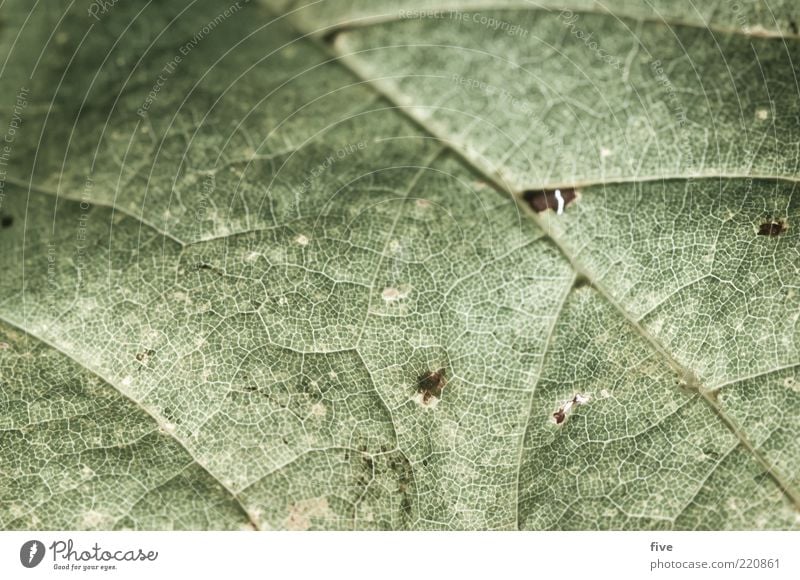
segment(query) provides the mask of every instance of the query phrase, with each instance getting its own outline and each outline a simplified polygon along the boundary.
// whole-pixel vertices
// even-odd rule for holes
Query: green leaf
[[[787,3],[752,2],[704,13],[683,2],[613,3],[604,11],[591,2],[493,3],[491,9],[464,2],[391,4],[329,0],[309,9],[290,3],[113,3],[101,13],[86,0],[47,9],[18,1],[2,8],[3,116],[14,130],[3,158],[0,242],[0,526],[5,529],[795,529],[800,527],[800,256],[798,176],[798,87],[793,73],[800,51]],[[555,189],[566,204],[557,212]]]

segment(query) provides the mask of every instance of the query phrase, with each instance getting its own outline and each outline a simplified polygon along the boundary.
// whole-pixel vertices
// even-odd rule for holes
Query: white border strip
[[[0,534],[0,578],[112,578],[116,579],[189,578],[231,578],[328,578],[366,579],[479,578],[632,578],[800,578],[800,532],[348,532],[4,532]],[[41,564],[29,569],[20,564],[23,544],[38,539],[47,549]],[[98,562],[94,557],[122,558],[157,552],[155,560]],[[737,568],[713,568],[712,562],[738,562]],[[74,555],[72,561],[64,559],[65,547],[71,538]],[[89,560],[75,562],[88,554]],[[99,566],[85,571],[82,566]],[[101,570],[104,565],[115,569]]]

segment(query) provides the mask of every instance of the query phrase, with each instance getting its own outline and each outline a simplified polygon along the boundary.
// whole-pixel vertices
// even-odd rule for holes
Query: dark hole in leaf
[[[786,231],[786,226],[784,222],[775,220],[768,220],[760,225],[758,235],[763,236],[768,236],[772,237],[780,235]]]
[[[560,424],[563,423],[566,418],[566,416],[565,412],[561,409],[560,409],[554,413],[553,414],[556,424]]]
[[[199,270],[209,270],[214,269],[212,265],[205,262],[200,262],[196,264],[196,268]]]
[[[8,215],[3,215],[0,219],[0,225],[2,228],[6,228],[10,227],[13,223],[14,222],[14,218],[12,216]]]
[[[417,389],[423,396],[423,403],[429,402],[432,397],[441,398],[442,392],[446,384],[445,369],[442,368],[435,371],[430,371],[419,376],[417,382]]]
[[[797,23],[793,20],[789,22],[789,27],[793,34],[798,34],[798,27]]]
[[[541,190],[528,190],[523,193],[523,198],[535,212],[540,213],[548,209],[550,209],[557,212],[560,204],[558,199],[559,195],[563,201],[562,210],[577,198],[574,188],[565,188],[563,189]]]

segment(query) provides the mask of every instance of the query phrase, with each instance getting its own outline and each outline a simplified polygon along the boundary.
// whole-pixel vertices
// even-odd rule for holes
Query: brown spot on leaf
[[[388,465],[396,477],[397,483],[397,490],[400,495],[400,505],[404,520],[408,522],[413,518],[413,505],[412,500],[414,484],[413,472],[410,464],[403,454],[398,453],[392,455],[388,461]]]
[[[137,361],[142,362],[146,362],[147,359],[155,354],[155,351],[151,349],[148,349],[144,351],[136,354],[135,357]]]
[[[761,224],[758,231],[758,235],[763,236],[768,236],[772,237],[781,235],[786,231],[787,227],[786,223],[780,220],[768,220]]]
[[[422,394],[422,402],[427,404],[433,396],[434,398],[441,399],[443,390],[446,385],[445,369],[441,368],[435,371],[429,371],[419,376],[417,382],[417,391]]]
[[[528,190],[523,193],[523,198],[533,210],[539,213],[549,209],[554,211],[558,211],[559,203],[556,193],[558,190],[563,200],[563,207],[567,207],[572,202],[576,199],[577,195],[574,188],[559,188],[561,189],[543,190]]]
[[[568,401],[561,406],[558,410],[553,413],[553,419],[556,425],[560,425],[564,423],[569,415],[571,414],[575,407],[585,404],[591,399],[588,395],[577,393]]]

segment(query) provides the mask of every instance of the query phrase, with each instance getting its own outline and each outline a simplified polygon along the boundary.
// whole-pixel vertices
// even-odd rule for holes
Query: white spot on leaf
[[[401,286],[400,288],[388,287],[383,290],[382,295],[383,300],[387,302],[392,302],[403,299],[407,297],[409,293],[408,287]]]

